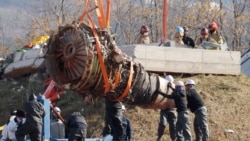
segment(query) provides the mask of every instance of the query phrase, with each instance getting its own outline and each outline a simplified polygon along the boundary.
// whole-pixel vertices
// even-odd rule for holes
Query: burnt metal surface
[[[110,89],[105,95],[104,85],[104,81],[100,65],[97,54],[96,45],[97,44],[91,29],[85,22],[80,24],[70,24],[60,28],[57,33],[51,35],[49,42],[45,49],[46,50],[45,61],[46,67],[48,72],[57,84],[64,86],[64,88],[76,91],[84,97],[90,95],[94,97],[103,96],[107,96],[110,100],[115,100],[123,94],[128,84],[129,75],[132,73],[132,81],[130,89],[124,98],[120,100],[128,104],[137,105],[146,108],[164,108],[169,107],[167,103],[172,102],[157,93],[158,89],[166,89],[166,79],[159,79],[158,75],[146,72],[141,64],[134,62],[115,45],[114,36],[109,29],[102,30],[96,29],[101,46],[100,46],[102,55],[109,80],[110,86],[113,86],[115,82],[115,74],[119,71],[120,77],[118,85],[114,89]],[[134,70],[131,72],[130,71],[131,62]]]

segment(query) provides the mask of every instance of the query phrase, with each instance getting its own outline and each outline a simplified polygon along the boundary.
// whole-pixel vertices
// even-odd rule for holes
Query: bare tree
[[[3,25],[1,21],[2,21],[1,16],[0,14],[0,37],[1,49],[4,45],[4,29]]]
[[[0,56],[2,57],[6,57],[10,50],[5,43],[6,37],[5,38],[6,34],[6,31],[4,23],[2,21],[2,17],[0,14],[0,54],[4,56]]]
[[[49,35],[49,34],[52,29],[56,29],[58,26],[63,25],[66,23],[71,23],[79,17],[84,10],[84,4],[86,3],[78,0],[69,1],[59,0],[55,1],[47,0],[43,0],[45,1],[40,1],[40,5],[31,5],[30,13],[32,13],[33,14],[22,13],[21,12],[20,17],[26,17],[26,23],[20,23],[19,26],[24,32],[25,34],[25,38],[24,40],[32,41],[35,37],[46,34]]]
[[[233,29],[232,33],[233,31],[232,49],[235,50],[240,50],[242,48],[243,44],[243,39],[247,32],[246,33],[246,29],[245,25],[247,21],[244,20],[247,19],[248,16],[244,13],[249,3],[247,0],[232,0],[232,10],[231,8],[233,15],[233,23],[232,25]]]
[[[224,38],[232,48],[234,50],[239,50],[248,44],[248,38],[247,33],[250,32],[248,23],[249,17],[246,9],[250,6],[248,0],[231,0],[226,3],[222,0],[203,0],[194,2],[194,0],[169,0],[168,11],[168,38],[171,39],[177,25],[190,27],[189,33],[191,37],[196,38],[200,35],[200,29],[203,27],[207,27],[210,22],[214,21],[218,23],[220,31],[225,38]],[[159,42],[163,36],[162,29],[162,16],[163,0],[112,0],[111,21],[111,26],[113,30],[117,35],[116,39],[118,44],[132,44],[136,43],[140,30],[141,25],[146,25],[150,27],[150,35],[152,42]],[[30,41],[37,36],[50,33],[51,29],[55,29],[59,26],[67,23],[71,23],[79,17],[85,10],[85,1],[77,0],[68,1],[62,0],[50,1],[52,0],[43,0],[37,5],[32,5],[29,13],[24,13],[20,12],[18,22],[21,19],[27,19],[25,23],[21,22],[17,26],[22,29],[25,36],[16,37],[16,41],[24,43],[22,40]],[[92,2],[91,8],[95,7]],[[4,32],[1,27],[1,32]]]

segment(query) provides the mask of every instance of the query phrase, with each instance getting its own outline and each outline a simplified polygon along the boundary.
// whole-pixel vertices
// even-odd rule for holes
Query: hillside
[[[206,75],[197,75],[188,77],[184,77],[181,75],[175,75],[176,80],[185,80],[190,78],[196,81],[197,85],[197,89],[201,94],[208,109],[208,122],[210,130],[210,141],[248,141],[250,137],[249,130],[250,126],[248,113],[250,112],[250,107],[249,100],[250,102],[249,90],[250,78],[243,75],[239,76],[228,76]],[[104,107],[103,100],[101,99],[93,104],[84,104],[81,98],[78,95],[68,92],[60,98],[57,104],[62,109],[65,119],[69,113],[73,111],[80,110],[82,111],[86,118],[88,123],[88,137],[101,137],[101,133],[103,125]],[[28,94],[30,88],[37,89],[39,88],[36,86],[42,86],[37,81],[30,83],[29,83],[25,79],[17,81],[20,83],[14,83],[13,81],[1,80],[0,83],[0,112],[0,121],[1,125],[7,120],[9,111],[22,105],[26,98],[26,93]],[[159,110],[146,109],[138,108],[140,107],[127,106],[127,115],[130,119],[132,123],[133,133],[133,141],[152,141],[156,140],[157,129],[159,118]],[[231,134],[225,134],[224,129],[230,129],[235,132]],[[164,140],[169,140],[168,135],[168,129],[166,129],[166,133],[164,136]],[[191,114],[191,126],[193,119],[193,114]],[[20,85],[23,85],[24,89],[20,88]],[[193,126],[190,127],[193,131]]]

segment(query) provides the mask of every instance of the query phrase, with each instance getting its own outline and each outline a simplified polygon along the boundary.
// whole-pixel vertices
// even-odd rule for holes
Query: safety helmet
[[[213,30],[217,31],[218,30],[218,26],[215,22],[211,22],[208,27],[209,30]]]
[[[126,109],[124,105],[121,105],[121,109],[125,111]]]
[[[58,112],[62,112],[61,111],[59,107],[54,107],[54,111]]]
[[[17,111],[18,110],[13,110],[13,112],[12,110],[10,114],[12,115],[16,115]]]
[[[190,79],[191,80],[187,80],[185,83],[185,85],[195,85],[195,84],[194,80]]]
[[[184,32],[188,32],[189,30],[187,26],[185,26],[183,27],[184,31]]]
[[[174,82],[174,79],[172,75],[167,75],[165,79],[172,83]]]
[[[141,29],[140,33],[143,34],[149,31],[149,27],[144,25],[140,27],[142,28]]]
[[[176,26],[175,30],[177,34],[178,33],[184,33],[184,31],[183,27],[179,26]]]
[[[208,35],[208,29],[206,28],[202,28],[201,31],[201,35]]]
[[[177,81],[175,84],[176,87],[180,86],[184,86],[184,82],[182,81]]]

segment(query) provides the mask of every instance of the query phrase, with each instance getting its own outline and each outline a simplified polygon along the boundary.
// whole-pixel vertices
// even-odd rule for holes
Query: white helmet
[[[167,75],[165,79],[172,83],[174,82],[174,79],[172,75]]]
[[[187,80],[185,83],[185,85],[195,85],[195,84],[194,80],[190,79],[191,80]]]
[[[61,111],[59,107],[54,107],[54,111],[58,112],[62,112]]]
[[[184,82],[182,81],[177,81],[175,84],[175,86],[184,86]]]
[[[126,109],[124,105],[123,106],[122,104],[121,109],[125,111]]]

